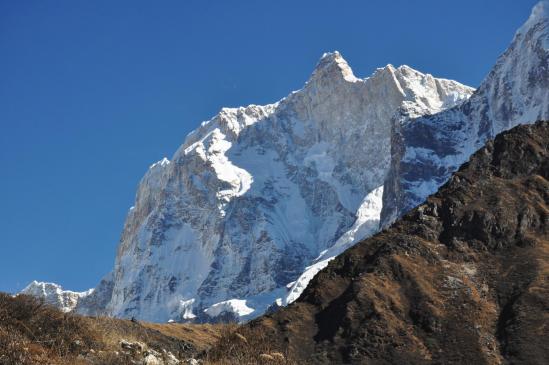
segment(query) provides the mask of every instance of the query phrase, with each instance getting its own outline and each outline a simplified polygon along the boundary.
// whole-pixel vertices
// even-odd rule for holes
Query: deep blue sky
[[[156,1],[0,1],[0,291],[18,291],[33,279],[58,282],[68,289],[81,290],[94,286],[112,267],[116,248],[127,209],[132,205],[138,181],[151,163],[173,154],[188,132],[223,107],[274,102],[304,84],[323,51],[340,50],[358,76],[367,76],[380,66],[407,64],[423,72],[477,86],[512,39],[515,30],[526,20],[536,0],[384,1]]]

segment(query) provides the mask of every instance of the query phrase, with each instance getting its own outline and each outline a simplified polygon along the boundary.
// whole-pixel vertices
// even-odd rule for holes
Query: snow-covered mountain
[[[381,192],[390,164],[391,119],[402,109],[413,115],[431,114],[453,106],[469,97],[473,90],[456,82],[432,77],[405,66],[397,68],[390,65],[375,71],[373,75],[364,79],[357,78],[338,52],[323,55],[306,85],[275,104],[222,109],[219,114],[190,134],[171,160],[165,159],[151,166],[139,185],[135,203],[128,213],[112,275],[104,280],[89,297],[82,299],[76,310],[82,313],[104,313],[121,317],[134,317],[155,321],[201,319],[227,310],[247,318],[259,315],[278,298],[286,303],[294,299],[300,292],[303,278],[293,287],[288,288],[317,257],[341,250],[354,240],[375,232],[379,224]]]
[[[312,277],[334,257],[353,244],[378,230],[382,208],[382,224],[387,224],[420,202],[447,180],[450,174],[489,138],[504,129],[541,118],[547,119],[549,115],[547,37],[548,4],[542,1],[535,9],[487,78],[469,100],[473,90],[454,81],[437,79],[404,66],[398,68],[388,65],[364,80],[356,77],[338,52],[325,54],[304,87],[273,105],[226,108],[189,135],[171,160],[165,159],[152,165],[139,185],[135,204],[128,213],[113,271],[88,295],[79,297],[75,311],[86,314],[105,314],[156,321],[175,320],[208,320],[219,315],[247,319],[262,314],[273,301],[283,306],[296,299]]]
[[[549,1],[542,1],[535,6],[529,19],[516,33],[510,46],[498,60],[495,66],[475,93],[465,103],[436,114],[419,117],[402,113],[400,120],[395,120],[393,137],[391,170],[385,186],[383,201],[382,225],[386,226],[398,217],[424,201],[427,196],[435,192],[449,177],[464,162],[489,139],[494,138],[496,134],[519,124],[549,119]]]
[[[358,79],[338,52],[323,56],[304,88],[271,105],[222,110],[218,115],[192,132],[170,161],[166,159],[151,166],[139,186],[135,206],[129,213],[120,244],[113,274],[113,288],[107,311],[113,315],[159,321],[170,319],[182,320],[218,312],[212,308],[252,308],[238,313],[250,316],[261,314],[276,298],[284,296],[287,284],[296,280],[307,266],[324,251],[331,248],[355,223],[364,199],[383,185],[390,163],[391,119],[400,108],[419,115],[436,112],[455,105],[469,96],[473,90],[453,81],[436,79],[406,67],[395,68],[390,65],[376,71],[370,78]],[[362,223],[378,228],[379,210],[361,218]],[[214,305],[232,300],[246,300],[241,306]]]

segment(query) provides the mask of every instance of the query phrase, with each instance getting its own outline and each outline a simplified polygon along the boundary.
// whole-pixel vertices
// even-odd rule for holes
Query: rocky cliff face
[[[435,194],[388,229],[358,244],[339,256],[314,278],[301,297],[288,307],[249,323],[240,333],[249,339],[268,339],[271,351],[281,351],[304,363],[325,364],[341,363],[350,364],[544,364],[549,356],[548,338],[549,273],[549,122],[540,122],[533,125],[519,126],[501,134],[479,151]],[[237,356],[239,351],[222,350],[217,353]]]
[[[402,111],[400,119],[395,121],[392,142],[392,159],[389,177],[386,183],[383,201],[382,225],[386,226],[398,217],[419,204],[429,195],[435,192],[470,155],[496,134],[519,124],[536,122],[536,120],[549,119],[549,2],[541,1],[533,10],[529,19],[517,32],[510,46],[499,59],[490,73],[467,102],[439,113],[418,117]]]

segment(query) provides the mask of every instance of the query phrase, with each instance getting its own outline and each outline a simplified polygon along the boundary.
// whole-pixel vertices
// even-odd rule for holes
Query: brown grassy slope
[[[159,353],[170,352],[178,358],[183,360],[197,355],[197,353],[210,347],[225,332],[232,331],[234,326],[162,324],[136,323],[122,319],[85,317],[59,311],[32,297],[21,295],[14,297],[0,292],[0,365],[52,364],[128,364],[136,360],[142,360],[144,351],[151,349]],[[123,354],[120,343],[121,340],[143,343],[146,347],[139,353]]]
[[[164,335],[169,336],[189,343],[199,352],[204,351],[215,345],[222,336],[227,333],[231,333],[238,327],[234,324],[185,324],[173,323],[169,324],[149,323],[143,322],[142,325],[147,328],[161,332]]]
[[[317,275],[297,302],[273,314],[258,319],[238,331],[248,338],[265,337],[269,339],[271,349],[283,352],[306,363],[323,364],[345,363],[356,364],[547,364],[549,352],[549,122],[539,122],[534,125],[517,127],[501,134],[479,151],[435,194],[388,229],[348,250]],[[210,353],[229,362],[239,356],[227,351],[227,344],[221,344]],[[248,346],[244,351],[258,355],[260,351]]]
[[[41,302],[31,297],[21,296],[14,298],[9,295],[0,293],[0,364],[40,364],[53,363],[52,359],[70,357],[78,352],[80,347],[87,349],[97,346],[97,335],[77,318],[70,315],[66,315],[53,308],[46,306]]]

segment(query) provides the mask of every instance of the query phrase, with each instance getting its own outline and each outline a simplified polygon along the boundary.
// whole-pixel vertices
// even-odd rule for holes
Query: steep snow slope
[[[122,236],[111,281],[105,281],[99,288],[108,298],[105,310],[111,315],[157,321],[190,319],[197,315],[217,313],[217,309],[250,308],[236,314],[245,316],[261,314],[274,299],[286,296],[286,284],[294,281],[322,253],[324,259],[349,244],[358,236],[371,233],[379,220],[379,204],[363,200],[368,196],[378,196],[390,164],[391,119],[399,109],[413,115],[431,114],[465,100],[473,90],[456,82],[434,78],[404,66],[397,68],[389,65],[365,79],[356,78],[342,56],[336,52],[324,54],[305,87],[272,105],[222,109],[218,115],[191,133],[170,161],[166,159],[151,166],[139,186],[134,207],[129,212]],[[220,302],[232,304],[211,307]]]
[[[392,141],[392,162],[383,200],[382,225],[386,226],[399,216],[419,204],[447,180],[452,173],[489,139],[502,131],[523,123],[531,123],[542,119],[549,120],[549,2],[543,1],[535,6],[529,19],[516,33],[510,46],[498,60],[495,66],[476,92],[466,102],[437,114],[419,117],[402,112],[400,120],[395,120],[395,134]]]
[[[328,249],[322,252],[312,265],[308,266],[295,282],[290,283],[288,293],[282,298],[275,303],[284,306],[289,304],[298,299],[298,298],[314,276],[321,270],[327,266],[330,261],[360,240],[370,236],[378,231],[380,220],[380,214],[382,207],[382,203],[383,185],[369,193],[362,202],[357,212],[357,217],[352,227],[336,241],[334,245]]]

